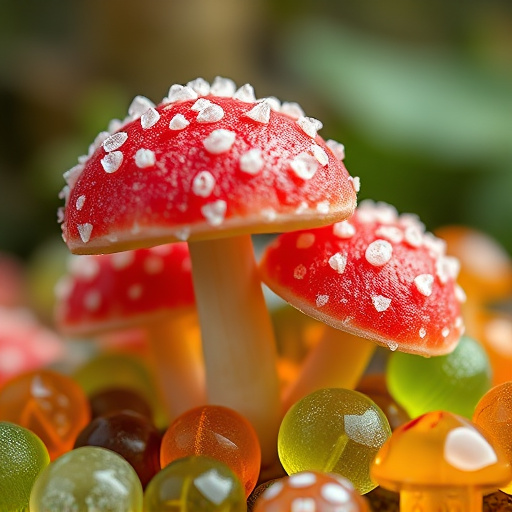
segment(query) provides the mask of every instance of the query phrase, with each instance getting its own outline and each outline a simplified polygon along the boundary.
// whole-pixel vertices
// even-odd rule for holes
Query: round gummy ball
[[[278,438],[278,451],[280,460],[286,472],[290,474],[306,471],[314,471],[338,474],[348,479],[362,495],[376,487],[370,477],[370,466],[379,449],[392,433],[387,419],[383,412],[369,397],[358,392],[342,388],[328,388],[315,391],[297,402],[287,411],[280,428]]]
[[[33,487],[30,497],[30,512],[64,512],[71,511],[75,512],[90,511],[113,512],[141,512],[143,495],[142,487],[135,471],[129,463],[119,455],[107,449],[96,447],[87,446],[72,450],[53,461],[40,475]]]
[[[188,511],[201,512],[245,512],[247,508],[244,488],[240,480],[226,464],[212,458],[201,456],[191,456],[174,461],[159,472],[151,481],[146,489],[144,496],[144,512],[184,512]]]
[[[491,367],[485,351],[479,343],[470,337],[463,336],[454,351],[448,355],[426,358],[417,355],[395,352],[389,358],[386,373],[388,388],[394,399],[414,418],[431,411],[444,410],[470,419],[476,405],[482,396],[491,388]]]
[[[40,473],[49,463],[49,454],[44,444],[36,435],[27,429],[9,422],[0,422],[0,512],[23,511],[28,511],[30,493],[35,480]]]

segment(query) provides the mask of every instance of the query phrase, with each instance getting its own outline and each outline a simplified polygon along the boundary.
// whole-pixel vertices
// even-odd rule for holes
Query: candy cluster
[[[399,494],[401,511],[482,510],[482,494],[510,490],[512,483],[512,449],[510,444],[512,320],[487,305],[512,295],[512,264],[494,241],[468,228],[446,227],[434,237],[414,214],[399,214],[392,205],[366,200],[355,206],[360,181],[345,170],[343,145],[320,138],[321,122],[305,115],[299,105],[270,98],[257,99],[250,84],[237,88],[231,80],[217,77],[211,85],[203,79],[172,87],[159,105],[139,95],[132,103],[126,119],[113,121],[65,176],[64,207],[59,212],[64,240],[73,254],[67,273],[56,286],[55,329],[43,327],[23,313],[0,310],[0,391],[0,512],[142,512],[186,511],[327,512],[395,510]],[[277,232],[256,262],[251,235]],[[262,282],[284,300],[271,307],[262,292]],[[71,357],[73,345],[87,347],[78,362]],[[394,499],[376,499],[380,489],[388,489]]]

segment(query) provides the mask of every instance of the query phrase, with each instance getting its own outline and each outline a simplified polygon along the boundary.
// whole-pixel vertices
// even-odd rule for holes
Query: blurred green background
[[[64,184],[62,176],[111,118],[123,117],[132,98],[140,93],[158,102],[173,83],[184,83],[199,76],[211,81],[217,75],[231,77],[239,84],[252,82],[259,97],[270,95],[300,103],[308,115],[321,119],[325,125],[320,135],[345,143],[347,156],[345,162],[351,174],[362,178],[360,197],[388,201],[400,210],[418,213],[430,231],[447,223],[463,223],[487,231],[512,252],[512,2],[498,0],[406,2],[402,0],[375,1],[219,0],[130,0],[0,1],[0,250],[30,259],[43,245],[60,238],[55,209],[62,204],[56,196]]]

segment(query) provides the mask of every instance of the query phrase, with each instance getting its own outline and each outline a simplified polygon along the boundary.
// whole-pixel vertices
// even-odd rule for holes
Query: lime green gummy
[[[23,427],[7,422],[0,422],[0,512],[28,512],[30,495],[33,484],[40,473],[50,462],[48,452],[45,446],[38,436]]]
[[[463,336],[454,351],[447,355],[427,358],[417,355],[395,352],[389,358],[386,374],[387,383],[389,391],[395,400],[406,410],[411,417],[415,418],[429,411],[444,410],[463,416],[470,419],[479,400],[491,388],[491,366],[485,351],[479,342],[467,336]]]

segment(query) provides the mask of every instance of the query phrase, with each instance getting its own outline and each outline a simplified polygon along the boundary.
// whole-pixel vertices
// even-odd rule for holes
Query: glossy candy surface
[[[314,471],[335,473],[349,479],[362,495],[377,486],[370,480],[370,465],[380,447],[390,435],[391,431],[389,424],[384,414],[372,400],[358,392],[341,388],[330,388],[317,391],[303,398],[289,409],[282,422],[278,439],[278,450],[281,463],[288,474],[306,471]]]
[[[201,455],[211,457],[224,463],[238,476],[244,485],[246,496],[255,488],[260,469],[261,457],[259,441],[252,425],[242,416],[234,410],[221,406],[207,405],[190,410],[176,419],[163,436],[161,448],[161,464],[163,468],[176,459],[193,455]]]
[[[430,411],[441,409],[470,418],[478,401],[491,386],[491,370],[489,360],[483,348],[478,342],[464,335],[457,347],[450,355],[428,358],[423,358],[408,354],[396,352],[390,356],[387,368],[387,380],[389,391],[396,401],[403,406],[412,418]]]
[[[485,394],[478,403],[475,409],[473,417],[474,423],[484,431],[492,440],[495,445],[500,447],[504,452],[510,463],[512,464],[512,382],[506,382],[502,384],[494,387]],[[512,481],[500,490],[512,495]]]
[[[97,447],[83,447],[71,451],[63,455],[49,465],[41,474],[34,485],[30,498],[30,512],[60,512],[64,511],[83,512],[99,511],[104,512],[142,512],[143,491],[139,480],[131,465],[120,456],[112,451]]]
[[[229,467],[217,460],[201,456],[193,456],[180,459],[171,463],[163,469],[152,479],[144,494],[144,512],[185,512],[189,511],[200,512],[245,512],[246,506],[244,487],[238,478]]]
[[[29,429],[39,436],[46,446],[52,460],[71,449],[79,432],[90,421],[90,413],[89,402],[81,387],[71,377],[48,370],[39,370],[23,374],[7,382],[0,390],[0,420],[13,422]]]
[[[132,411],[142,415],[149,419],[152,419],[152,410],[146,399],[139,393],[133,389],[118,387],[113,387],[100,390],[94,393],[89,397],[91,409],[91,414],[93,418],[119,411],[126,410]]]
[[[41,440],[33,433],[27,429],[9,422],[0,422],[0,512],[23,512],[28,511],[30,493],[35,480],[39,474],[50,462],[47,450]]]
[[[140,479],[144,488],[149,481],[160,469],[160,445],[161,437],[159,432],[148,418],[132,411],[120,411],[103,416],[97,417],[82,430],[76,439],[75,448],[86,446],[97,446],[109,449],[121,455],[132,465]]]
[[[358,493],[347,479],[331,474],[310,471],[299,473],[276,480],[260,496],[255,505],[254,512],[297,512],[295,511],[337,512],[341,510],[349,510],[353,512],[368,512],[369,508],[364,498]]]

